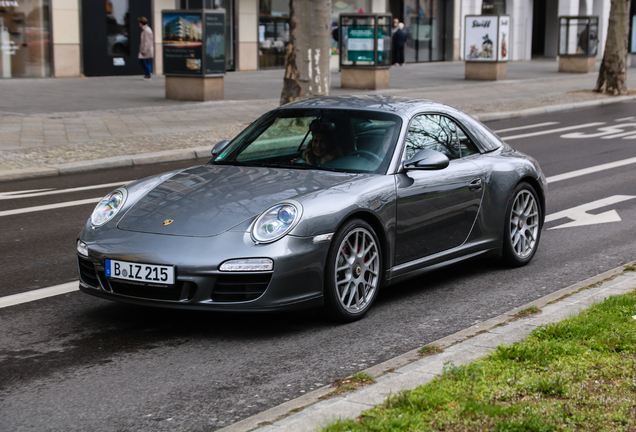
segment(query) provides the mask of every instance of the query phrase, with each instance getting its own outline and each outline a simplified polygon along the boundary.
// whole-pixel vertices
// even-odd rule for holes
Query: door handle
[[[469,184],[469,190],[474,191],[478,191],[482,189],[482,182],[481,178],[479,178],[472,180]]]

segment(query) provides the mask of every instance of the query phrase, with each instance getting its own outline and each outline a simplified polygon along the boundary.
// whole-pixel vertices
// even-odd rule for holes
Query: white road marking
[[[636,163],[636,157],[600,165],[557,175],[553,176],[547,178],[548,183],[552,183],[589,174],[598,172],[619,167],[628,165]]]
[[[35,212],[55,209],[68,207],[89,204],[98,202],[103,198],[101,197],[97,198],[93,198],[81,200],[46,205],[24,208],[4,211],[0,211],[0,217]]]
[[[598,128],[596,133],[587,134],[582,132],[575,132],[562,135],[559,138],[570,139],[580,139],[593,138],[610,139],[623,137],[623,139],[636,139],[636,131],[633,130],[625,131],[625,128],[631,127],[636,128],[636,123],[625,123],[618,125],[612,125]]]
[[[628,117],[614,120],[617,122],[626,121],[631,121],[636,120],[636,117],[632,116],[633,117]]]
[[[563,218],[567,218],[573,221],[565,224],[550,228],[549,230],[589,225],[614,222],[619,222],[622,220],[615,209],[599,214],[590,214],[586,212],[597,209],[636,198],[636,196],[616,195],[568,209],[546,216],[545,222],[549,222]]]
[[[76,192],[111,187],[114,187],[131,183],[133,181],[126,181],[124,182],[119,182],[96,185],[65,189],[55,190],[51,188],[45,189],[25,190],[21,191],[0,192],[0,200],[4,200],[20,198],[28,198],[49,195]]]
[[[498,134],[500,133],[518,130],[521,130],[535,128],[544,126],[548,126],[557,124],[560,122],[546,122],[542,123],[530,125],[529,125],[511,128],[497,130],[493,131]]]
[[[77,281],[50,287],[2,297],[0,297],[0,309],[3,308],[25,303],[54,296],[76,291],[79,291],[79,282]]]
[[[502,140],[506,141],[523,138],[537,136],[545,135],[567,131],[577,129],[599,126],[605,124],[605,122],[594,122],[590,123],[560,128],[554,129],[545,130],[531,133],[511,136],[507,137],[501,137]]]

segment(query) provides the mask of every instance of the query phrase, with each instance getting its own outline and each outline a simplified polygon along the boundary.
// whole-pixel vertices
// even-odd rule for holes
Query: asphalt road
[[[550,180],[547,215],[558,215],[545,225],[539,250],[531,265],[515,270],[504,269],[498,262],[484,260],[460,264],[404,283],[383,292],[366,318],[350,325],[335,325],[310,314],[239,315],[161,310],[116,304],[75,292],[0,310],[0,430],[118,431],[123,430],[215,430],[346,376],[634,259],[636,222],[636,171],[633,163],[563,180],[553,176],[636,157],[636,103],[631,102],[589,109],[489,123],[490,127],[516,148],[537,158]],[[58,190],[132,180],[154,172],[177,168],[179,164],[107,172],[0,184],[0,255],[0,297],[76,280],[75,239],[95,204],[89,204],[3,216],[4,211],[99,197],[113,187],[5,200],[7,192],[51,188]],[[621,221],[600,223],[593,215],[604,215]],[[624,200],[610,204],[601,200],[619,196]],[[574,219],[583,225],[558,228]]]

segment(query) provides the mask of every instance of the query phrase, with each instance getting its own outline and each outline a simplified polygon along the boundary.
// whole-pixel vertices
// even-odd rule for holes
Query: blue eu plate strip
[[[111,261],[110,259],[106,259],[105,262],[105,269],[106,277],[110,277],[111,275]]]

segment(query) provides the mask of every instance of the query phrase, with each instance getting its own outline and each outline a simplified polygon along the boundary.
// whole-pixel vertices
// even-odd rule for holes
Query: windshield
[[[270,112],[237,136],[221,155],[217,156],[211,163],[218,164],[281,167],[300,169],[319,169],[335,171],[385,173],[390,162],[402,122],[399,116],[392,114],[360,110],[326,109],[290,109]]]

